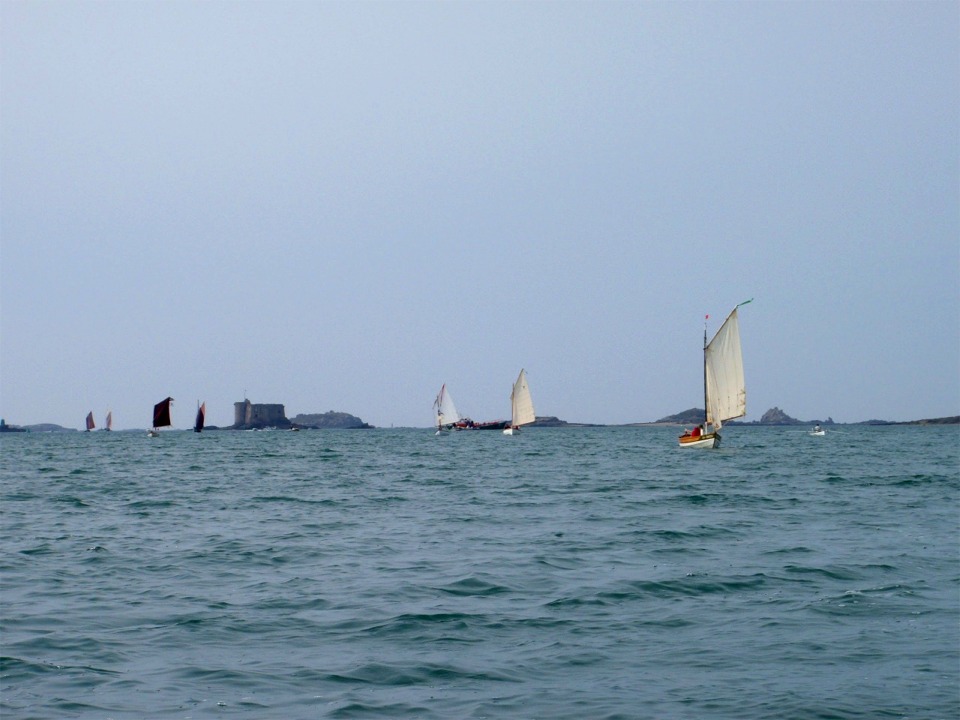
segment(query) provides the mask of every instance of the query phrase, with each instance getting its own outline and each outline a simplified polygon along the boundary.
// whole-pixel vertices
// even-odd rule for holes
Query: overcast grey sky
[[[801,419],[912,419],[960,413],[960,4],[951,2],[447,2],[2,2],[0,6],[0,414],[11,424],[53,422],[77,428],[91,409],[100,423],[110,407],[118,427],[147,427],[155,401],[174,396],[174,426],[189,427],[198,398],[207,401],[209,424],[230,424],[235,400],[285,403],[288,415],[341,409],[378,426],[431,424],[433,398],[445,381],[461,412],[481,421],[508,416],[510,384],[526,368],[538,414],[598,424],[649,421],[702,403],[702,318],[709,313],[711,334],[737,302],[756,298],[740,311],[750,421],[774,405]]]

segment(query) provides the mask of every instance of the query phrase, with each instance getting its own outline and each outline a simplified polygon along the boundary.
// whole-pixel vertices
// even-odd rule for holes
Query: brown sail
[[[156,428],[170,426],[171,424],[170,406],[174,398],[168,397],[155,405],[153,413],[153,427]]]
[[[195,422],[194,431],[198,433],[203,431],[205,420],[205,402],[197,407],[198,409]]]

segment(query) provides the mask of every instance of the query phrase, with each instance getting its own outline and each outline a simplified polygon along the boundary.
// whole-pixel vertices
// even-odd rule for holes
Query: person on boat
[[[814,432],[821,432],[821,426],[818,424],[816,424],[814,430]]]
[[[698,425],[692,430],[691,435],[696,438],[696,437],[700,437],[702,433],[702,426]]]

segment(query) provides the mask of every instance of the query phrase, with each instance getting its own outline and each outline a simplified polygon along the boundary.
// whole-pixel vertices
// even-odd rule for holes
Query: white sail
[[[512,426],[517,427],[534,422],[536,418],[531,395],[524,370],[522,369],[513,387],[511,395],[512,417]]]
[[[105,422],[105,430],[112,430],[112,411],[108,411]]]
[[[746,415],[746,395],[737,310],[735,307],[705,349],[706,407],[706,422],[719,429],[724,421]]]
[[[458,422],[461,418],[458,413],[455,406],[451,395],[446,389],[444,383],[435,401],[434,406],[436,408],[437,422],[438,427],[442,427],[448,425]]]

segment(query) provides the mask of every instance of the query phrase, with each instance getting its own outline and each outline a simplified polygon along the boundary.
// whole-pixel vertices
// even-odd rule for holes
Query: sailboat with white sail
[[[153,416],[153,424],[152,429],[147,432],[150,437],[155,437],[159,436],[159,428],[164,427],[171,426],[171,417],[170,408],[174,398],[168,397],[154,405]]]
[[[752,301],[752,298],[737,305],[728,316],[711,341],[707,342],[706,324],[704,331],[704,383],[705,417],[704,423],[678,437],[680,447],[714,448],[719,447],[721,439],[719,432],[724,422],[746,415],[746,396],[738,316],[738,308]]]
[[[504,434],[511,435],[518,431],[521,426],[533,423],[536,419],[532,398],[524,369],[521,369],[520,373],[513,386],[511,394],[511,424],[503,430]]]
[[[435,400],[434,405],[436,413],[436,434],[440,434],[444,432],[448,432],[455,428],[457,423],[462,419],[457,410],[452,397],[444,384],[443,384]]]
[[[103,429],[106,431],[112,431],[112,411],[108,411],[105,420],[105,424]]]

